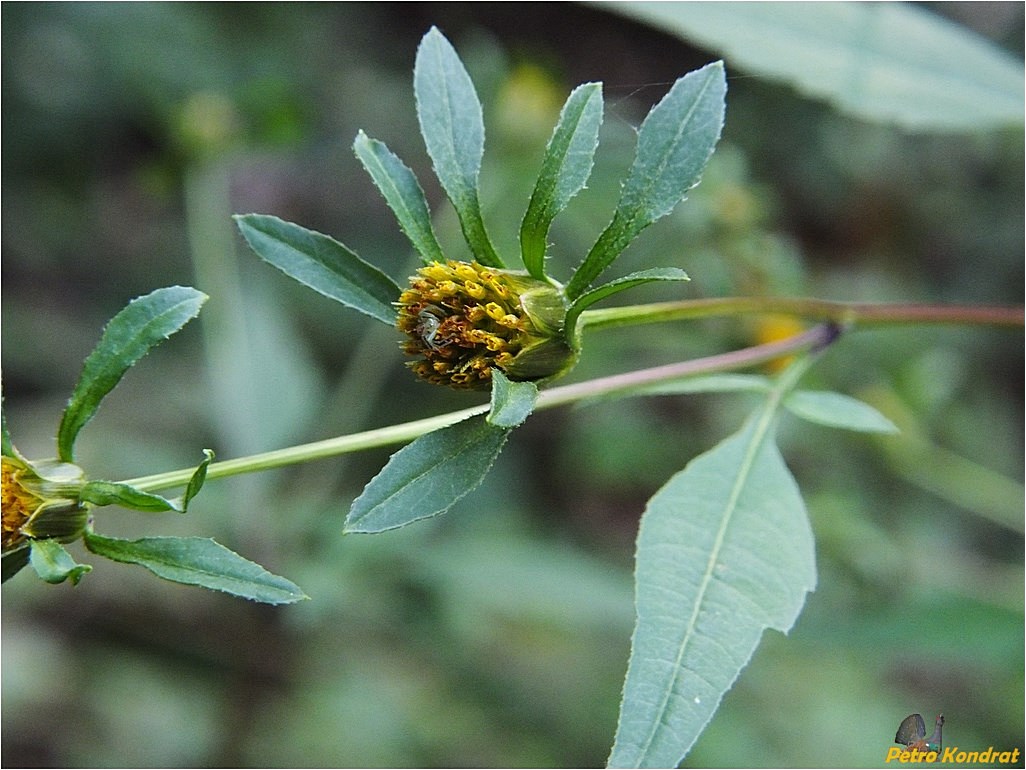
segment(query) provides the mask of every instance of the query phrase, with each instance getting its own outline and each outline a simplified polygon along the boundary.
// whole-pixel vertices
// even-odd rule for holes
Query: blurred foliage
[[[348,148],[359,127],[384,141],[426,181],[430,176],[417,132],[409,77],[417,39],[435,23],[457,44],[482,96],[488,133],[482,178],[485,212],[498,248],[510,253],[545,143],[563,97],[578,82],[603,79],[609,107],[591,185],[554,225],[553,268],[565,276],[609,219],[641,116],[677,76],[714,57],[590,6],[505,4],[4,4],[2,5],[3,369],[8,424],[20,449],[31,458],[50,455],[56,415],[103,323],[131,297],[170,283],[192,283],[212,296],[201,318],[131,372],[82,435],[77,452],[92,476],[122,478],[187,466],[206,445],[223,458],[432,414],[477,402],[416,383],[389,351],[398,338],[258,263],[231,233],[231,212],[269,212],[334,235],[398,279],[415,265],[408,245]],[[165,515],[158,524],[104,510],[104,530],[125,538],[158,533],[215,535],[302,586],[314,601],[277,610],[146,579],[128,566],[103,564],[75,589],[16,579],[4,587],[3,762],[10,766],[591,766],[603,763],[611,743],[633,617],[630,574],[636,525],[646,499],[687,460],[738,427],[741,396],[703,395],[596,404],[537,416],[518,431],[485,484],[445,518],[379,537],[340,536],[344,511],[389,454],[377,452],[208,485],[184,521]],[[807,500],[817,538],[820,582],[790,638],[770,634],[687,761],[694,766],[876,766],[905,714],[945,712],[945,743],[970,748],[1023,746],[1022,344],[1019,332],[911,327],[852,334],[827,355],[806,383],[864,397],[901,424],[911,438],[869,439],[785,421],[780,441]],[[632,301],[763,292],[841,299],[1021,304],[1023,280],[1023,132],[912,136],[842,117],[781,87],[748,77],[730,80],[726,132],[703,182],[672,216],[645,232],[616,265],[621,274],[658,263],[686,268],[691,285],[638,289]],[[721,351],[759,339],[760,321],[716,321],[604,332],[589,339],[575,379]],[[1022,5],[941,4],[936,10],[957,16],[1022,55]],[[443,246],[458,256],[459,226],[437,187],[427,186]],[[923,480],[938,450],[961,459],[958,490]]]

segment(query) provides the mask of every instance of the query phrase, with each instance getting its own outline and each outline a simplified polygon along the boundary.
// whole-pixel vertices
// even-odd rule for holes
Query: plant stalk
[[[821,321],[829,321],[846,326],[876,326],[911,323],[1022,326],[1024,321],[1024,310],[1020,307],[957,306],[928,304],[843,302],[803,298],[771,297],[726,297],[656,303],[582,311],[579,322],[582,330],[618,326],[687,320],[716,316],[767,313],[791,315]]]
[[[685,377],[748,367],[805,349],[825,347],[838,337],[839,329],[835,324],[827,323],[780,341],[707,357],[605,377],[548,389],[540,392],[535,410],[553,408],[585,399],[611,395],[645,385],[674,380]],[[489,404],[477,406],[427,418],[254,455],[213,463],[207,469],[207,480],[286,466],[363,450],[407,442],[429,432],[487,412]],[[155,491],[181,486],[190,480],[194,468],[180,470],[131,479],[123,482],[145,491]]]

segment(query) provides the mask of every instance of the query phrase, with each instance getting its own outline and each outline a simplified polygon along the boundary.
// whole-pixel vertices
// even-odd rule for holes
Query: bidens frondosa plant
[[[57,464],[29,463],[15,453],[4,430],[4,569],[15,571],[29,561],[46,580],[78,576],[87,566],[76,565],[60,543],[81,536],[90,552],[145,566],[159,576],[275,603],[304,598],[298,588],[208,540],[153,537],[131,543],[97,535],[90,521],[94,507],[112,503],[148,510],[183,510],[205,478],[261,470],[373,447],[405,443],[351,504],[344,532],[380,532],[443,513],[482,481],[513,430],[535,410],[592,397],[742,390],[760,396],[760,402],[736,432],[686,465],[651,498],[641,519],[636,552],[636,621],[618,728],[609,762],[612,766],[676,766],[703,729],[768,628],[788,631],[817,581],[813,536],[800,494],[774,440],[782,412],[828,426],[884,434],[896,428],[874,408],[842,394],[799,390],[797,384],[818,354],[858,324],[951,321],[1021,324],[1021,311],[865,305],[773,298],[718,298],[600,309],[590,306],[623,290],[649,282],[688,280],[680,267],[650,268],[598,284],[601,275],[641,231],[670,212],[699,180],[723,126],[726,82],[722,64],[714,63],[678,78],[638,130],[636,153],[608,225],[573,270],[547,261],[549,225],[589,180],[602,119],[602,84],[587,83],[571,91],[547,145],[519,231],[519,261],[509,263],[492,245],[478,200],[478,179],[484,148],[482,109],[469,76],[449,42],[433,28],[420,43],[414,73],[417,117],[434,170],[458,217],[470,257],[445,254],[435,235],[425,194],[411,170],[382,143],[360,132],[352,146],[424,264],[401,284],[330,236],[263,214],[236,216],[241,233],[257,255],[298,281],[393,328],[400,344],[387,350],[426,382],[464,390],[490,389],[489,403],[430,418],[210,465],[210,454],[199,467],[123,482],[90,482],[72,465],[71,442],[102,396],[143,352],[194,315],[203,296],[186,288],[153,293],[171,305],[159,312],[154,299],[139,299],[109,326],[60,425]],[[781,313],[822,322],[755,347],[565,386],[549,387],[583,355],[584,332],[614,326],[743,313]],[[777,376],[716,374],[770,360],[779,363]],[[168,501],[152,491],[185,485],[183,497]],[[126,347],[114,340],[139,339]]]
[[[145,512],[186,511],[190,500],[201,490],[213,453],[205,449],[205,458],[184,480],[185,491],[178,498],[166,498],[128,483],[88,479],[83,469],[74,463],[74,446],[80,430],[95,414],[101,402],[126,372],[151,349],[182,327],[198,313],[207,296],[191,288],[178,286],[158,290],[134,300],[109,322],[97,346],[86,359],[80,378],[62,415],[57,434],[57,458],[31,461],[20,453],[10,438],[5,419],[2,426],[2,561],[4,582],[30,563],[40,578],[50,583],[77,582],[92,566],[77,563],[63,545],[81,539],[88,551],[115,561],[138,564],[165,579],[221,590],[272,604],[305,598],[299,588],[267,571],[207,538],[150,537],[132,541],[104,536],[94,531],[94,510],[111,505]]]
[[[430,382],[458,388],[484,388],[490,386],[493,368],[501,369],[508,378],[515,381],[531,381],[558,376],[572,365],[575,353],[563,335],[567,307],[561,287],[532,278],[526,273],[484,267],[477,263],[451,262],[432,263],[419,269],[399,298],[397,327],[409,337],[402,347],[407,354],[422,358],[408,365],[420,377]]]

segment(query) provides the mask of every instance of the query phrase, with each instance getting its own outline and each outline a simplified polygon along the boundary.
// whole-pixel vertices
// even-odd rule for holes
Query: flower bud
[[[531,277],[523,272],[485,267],[475,262],[449,261],[445,263],[435,262],[419,269],[399,299],[397,327],[409,337],[403,344],[405,353],[421,358],[409,365],[418,376],[430,382],[462,389],[486,388],[490,385],[492,367],[498,367],[513,381],[530,381],[559,376],[575,363],[576,353],[563,337],[567,302],[560,286]]]
[[[2,456],[2,547],[5,552],[18,547],[27,539],[39,539],[54,538],[66,542],[76,539],[86,527],[87,509],[79,500],[78,494],[84,482],[84,477],[80,468],[69,463],[47,461],[30,464],[14,457]]]

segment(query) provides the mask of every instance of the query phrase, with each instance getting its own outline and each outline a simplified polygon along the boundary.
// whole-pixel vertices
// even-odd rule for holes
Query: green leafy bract
[[[611,222],[602,233],[568,283],[566,293],[571,300],[579,297],[642,230],[671,211],[698,182],[718,140],[724,121],[726,81],[722,62],[715,62],[678,79],[667,94],[649,113],[639,131],[636,155]]]
[[[453,47],[437,28],[432,27],[422,40],[417,53],[414,74],[414,85],[418,118],[427,151],[433,162],[435,173],[456,210],[465,237],[478,263],[503,268],[503,263],[493,247],[484,225],[479,202],[478,180],[484,146],[484,128],[481,106],[471,79]]]
[[[400,294],[400,287],[383,272],[363,260],[346,246],[330,237],[269,215],[247,214],[234,217],[244,238],[257,255],[292,278],[326,296],[387,324],[394,325],[396,318],[394,303]]]
[[[765,627],[788,631],[816,582],[814,540],[800,494],[772,439],[775,401],[770,404],[757,412],[739,432],[692,461],[650,500],[639,529],[636,562],[636,600],[637,618],[616,739],[609,762],[611,767],[675,767],[689,750],[756,647]]]
[[[51,539],[31,540],[29,561],[39,577],[47,583],[58,584],[70,579],[73,584],[77,584],[83,575],[92,570],[91,566],[76,563],[70,554],[57,540]]]
[[[74,462],[73,446],[79,431],[94,415],[104,397],[115,387],[127,370],[146,354],[150,349],[177,331],[196,315],[207,298],[205,294],[189,287],[175,286],[156,290],[131,302],[108,323],[98,344],[86,359],[80,377],[62,417],[57,436],[58,459],[67,462]]]
[[[520,237],[522,257],[525,267],[532,276],[541,280],[545,280],[544,259],[547,247],[547,235],[553,219],[586,184],[591,172],[602,118],[603,103],[601,83],[586,83],[573,90],[563,107],[559,119],[548,144],[539,175],[520,229]]]
[[[382,142],[369,138],[361,129],[353,143],[354,152],[395,214],[401,228],[426,263],[445,261],[445,257],[435,235],[431,222],[429,208],[423,191],[413,172]]]
[[[488,423],[499,428],[513,428],[519,426],[533,411],[538,395],[538,389],[533,382],[515,382],[510,380],[498,369],[493,369],[490,411],[485,418]]]
[[[200,490],[205,481],[207,468],[213,459],[213,453],[209,450],[205,450],[205,458],[195,470],[182,495],[176,498],[168,498],[145,491],[125,483],[97,480],[87,482],[80,491],[80,499],[84,502],[97,506],[116,505],[135,510],[153,512],[175,511],[183,513],[187,511],[189,502]]]
[[[259,565],[242,557],[211,539],[198,537],[156,537],[128,540],[103,536],[87,531],[83,537],[86,547],[93,553],[115,561],[143,566],[157,576],[170,581],[212,589],[255,601],[270,604],[292,603],[308,598],[299,587],[284,578],[272,574]]]
[[[345,522],[344,532],[372,533],[397,528],[418,520],[443,513],[480,484],[506,442],[510,429],[496,426],[481,418],[471,418],[423,435],[394,454],[382,470],[368,484],[353,504]]]
[[[587,292],[578,297],[571,305],[568,311],[564,322],[567,336],[572,339],[578,318],[587,307],[616,293],[636,286],[654,282],[681,281],[687,281],[691,279],[683,270],[676,268],[654,268],[636,272],[609,282]]]

